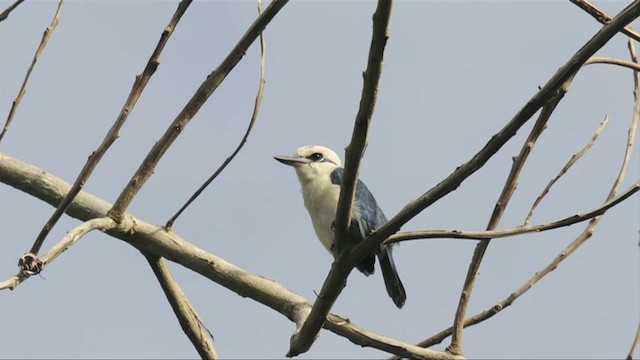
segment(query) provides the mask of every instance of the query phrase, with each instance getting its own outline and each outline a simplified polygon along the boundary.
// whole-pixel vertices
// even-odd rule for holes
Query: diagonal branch
[[[16,0],[13,4],[8,7],[1,13],[0,14],[0,22],[1,22],[8,18],[9,14],[18,6],[25,0]]]
[[[33,275],[40,273],[44,267],[50,263],[67,250],[88,233],[95,230],[107,231],[116,228],[117,224],[111,219],[107,217],[98,217],[86,221],[82,224],[67,233],[65,237],[53,247],[43,257],[38,258],[31,254],[27,254],[22,257],[19,264],[21,269],[18,274],[6,281],[0,283],[0,290],[7,289],[13,290],[21,283]]]
[[[213,336],[204,325],[202,320],[182,290],[173,277],[171,273],[168,265],[164,259],[154,255],[143,253],[154,272],[180,324],[182,329],[189,338],[202,359],[217,359],[218,357],[213,341]]]
[[[15,114],[26,92],[26,87],[32,72],[38,60],[45,48],[52,34],[59,22],[60,15],[64,5],[64,0],[61,0],[59,3],[51,24],[44,31],[43,36],[30,65],[28,69],[18,94],[13,102],[5,123],[3,130],[0,133],[0,143],[8,130],[13,120]],[[16,1],[13,5],[6,9],[0,16],[0,21],[4,20],[14,8],[18,6],[22,1]]]
[[[207,77],[182,110],[170,125],[160,139],[156,142],[127,185],[120,194],[113,207],[109,212],[109,216],[118,222],[121,221],[124,213],[139,191],[153,173],[157,164],[168,149],[208,99],[243,57],[249,47],[262,32],[269,23],[289,0],[273,0],[262,15],[257,18],[219,66]]]
[[[109,235],[127,242],[142,252],[166,258],[183,266],[244,297],[250,298],[280,313],[297,324],[305,320],[303,314],[311,308],[307,300],[276,282],[248,272],[184,240],[173,231],[169,232],[158,226],[126,214],[123,223],[118,228],[105,232]],[[0,153],[0,182],[5,183],[55,206],[60,202],[71,187],[69,184],[37,167]],[[344,318],[334,315],[329,315],[324,326],[329,330],[348,339],[355,344],[374,348],[407,358],[434,359],[452,360],[461,358],[444,352],[420,348],[368,332]],[[96,218],[105,217],[112,204],[82,190],[68,208],[66,213],[75,218],[86,221]]]
[[[405,241],[421,239],[448,238],[454,239],[483,240],[509,237],[531,233],[537,233],[573,225],[602,215],[612,208],[629,198],[640,190],[640,182],[637,182],[619,196],[590,211],[570,216],[550,223],[535,225],[526,225],[502,230],[482,231],[439,230],[432,230],[405,232],[398,233],[391,236],[383,243],[388,244]]]
[[[550,189],[563,175],[567,173],[569,169],[589,151],[602,132],[609,122],[609,118],[608,114],[599,126],[589,142],[578,152],[572,156],[560,171],[547,185],[536,199],[529,212],[525,220],[524,224],[529,225],[532,217],[536,209],[544,198],[548,193]]]
[[[586,0],[568,0],[582,9],[601,23],[605,25],[611,22],[613,20],[607,14]],[[626,26],[620,30],[621,32],[637,41],[640,41],[640,34],[634,31],[631,26]]]
[[[262,101],[266,79],[266,47],[264,35],[261,31],[260,36],[260,43],[261,55],[259,88],[254,103],[252,115],[247,129],[244,135],[236,149],[233,152],[220,166],[201,186],[176,213],[169,219],[165,225],[165,228],[170,229],[178,218],[184,211],[217,177],[235,157],[243,147],[246,142],[258,116]],[[258,12],[260,16],[262,13],[262,0],[258,0]]]
[[[57,222],[78,193],[79,193],[88,180],[91,174],[109,148],[119,136],[119,132],[152,76],[155,72],[159,64],[160,55],[182,16],[186,11],[192,0],[182,0],[169,23],[163,32],[159,41],[142,73],[136,76],[132,89],[118,117],[97,149],[90,156],[75,181],[72,188],[63,200],[59,204],[54,212],[42,229],[31,248],[30,253],[37,254],[50,231]]]
[[[506,299],[490,308],[464,321],[464,327],[475,325],[495,315],[510,305],[519,297],[532,288],[534,284],[556,268],[565,259],[586,241],[591,237],[602,216],[597,216],[591,220],[583,232],[560,253],[554,260],[517,290]],[[630,162],[634,147],[637,141],[637,134],[640,124],[640,95],[638,74],[634,72],[634,113],[631,125],[629,129],[622,165],[606,201],[609,202],[616,197],[619,188],[622,184],[626,176]],[[429,347],[439,343],[453,333],[453,327],[451,327],[417,344],[418,346]],[[633,44],[630,39],[630,49]]]
[[[547,122],[558,104],[568,89],[573,78],[569,78],[565,83],[557,94],[543,107],[539,117],[524,143],[518,156],[514,158],[511,170],[506,180],[502,191],[495,205],[494,209],[487,226],[487,230],[494,230],[498,225],[511,198],[517,187],[522,169],[542,132],[546,127]],[[460,297],[453,324],[454,330],[451,343],[447,350],[454,354],[462,354],[463,321],[470,301],[471,294],[479,273],[479,269],[483,258],[490,243],[490,239],[486,239],[477,245],[471,260]]]
[[[328,313],[346,284],[346,279],[356,263],[345,262],[345,257],[351,249],[346,242],[347,227],[351,222],[351,211],[361,159],[367,142],[367,134],[375,108],[379,81],[382,72],[384,51],[388,37],[388,32],[393,0],[379,0],[373,18],[373,29],[368,58],[367,68],[363,75],[363,86],[359,109],[356,117],[351,141],[346,150],[343,181],[341,187],[335,221],[335,238],[334,243],[337,248],[337,260],[333,263],[330,273],[325,281],[310,313],[303,325],[291,337],[290,348],[286,356],[293,357],[309,350],[323,325]]]
[[[622,11],[608,24],[604,26],[555,73],[550,79],[503,128],[492,137],[489,141],[472,159],[458,167],[452,174],[424,194],[408,204],[388,222],[356,247],[350,259],[353,263],[366,254],[372,251],[388,237],[398,231],[400,227],[410,220],[426,208],[457,188],[467,178],[482,167],[508,140],[512,138],[521,127],[545,104],[556,95],[566,81],[573,78],[584,62],[603,46],[622,28],[640,15],[640,0],[636,0]]]

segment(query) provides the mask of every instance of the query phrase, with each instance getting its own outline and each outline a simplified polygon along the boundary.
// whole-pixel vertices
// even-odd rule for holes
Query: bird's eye
[[[311,160],[315,162],[319,162],[324,160],[323,155],[320,153],[314,153],[308,157]]]

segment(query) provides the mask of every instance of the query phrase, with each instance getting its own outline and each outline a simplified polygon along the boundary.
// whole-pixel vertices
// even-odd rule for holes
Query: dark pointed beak
[[[308,158],[294,157],[274,156],[274,159],[286,165],[295,167],[310,163],[311,162]]]

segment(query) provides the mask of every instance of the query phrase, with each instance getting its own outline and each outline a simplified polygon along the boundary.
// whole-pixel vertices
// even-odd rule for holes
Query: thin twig
[[[514,158],[511,170],[506,180],[502,191],[495,205],[494,209],[487,226],[487,230],[494,230],[498,225],[510,200],[518,185],[519,177],[524,166],[540,135],[546,127],[547,122],[558,104],[568,89],[573,78],[569,78],[565,83],[557,94],[548,103],[544,105],[538,119],[524,143],[518,156]],[[454,330],[450,346],[447,349],[453,354],[462,354],[463,323],[465,318],[472,291],[479,274],[479,270],[482,260],[491,240],[489,238],[478,243],[471,260],[460,297],[453,325]]]
[[[335,242],[338,256],[331,269],[330,273],[325,281],[310,313],[303,325],[295,331],[290,340],[290,347],[286,357],[296,356],[309,350],[323,325],[330,310],[346,283],[346,279],[356,264],[345,261],[346,256],[352,250],[346,244],[347,227],[351,220],[351,208],[354,197],[359,168],[367,141],[367,134],[373,115],[377,97],[379,80],[382,72],[384,51],[388,38],[388,32],[393,0],[379,0],[373,18],[373,27],[368,59],[367,67],[363,75],[363,86],[359,108],[355,121],[351,141],[346,150],[344,172],[336,214],[335,227]],[[340,274],[336,276],[331,274]]]
[[[166,296],[179,322],[182,329],[194,346],[202,359],[217,359],[218,357],[215,347],[213,336],[204,324],[197,312],[173,277],[168,265],[164,259],[147,253],[142,253],[148,261]]]
[[[602,216],[597,216],[591,220],[583,232],[562,251],[552,262],[530,279],[516,291],[511,294],[508,298],[486,310],[471,317],[464,321],[464,327],[472,326],[485,320],[495,315],[510,305],[519,297],[532,288],[532,286],[545,276],[556,268],[565,259],[591,237]],[[622,184],[626,176],[635,144],[636,144],[638,128],[640,123],[640,91],[637,91],[638,87],[638,77],[634,75],[634,113],[632,123],[628,132],[626,147],[621,168],[609,194],[606,200],[608,202],[615,198],[618,190]],[[453,333],[454,327],[450,327],[427,339],[417,344],[418,346],[429,347],[441,342],[447,337]]]
[[[32,59],[31,64],[28,69],[18,94],[13,102],[5,123],[3,130],[0,133],[0,143],[8,130],[13,120],[15,114],[26,92],[26,87],[32,72],[38,60],[45,48],[52,34],[59,22],[60,15],[64,5],[65,0],[61,0],[59,3],[51,24],[45,29],[40,43]],[[2,16],[3,14],[5,19],[11,11],[21,3],[18,1],[0,14],[0,21],[3,20]]]
[[[640,73],[637,69],[634,72],[634,93],[633,91],[634,99],[634,123],[636,123],[636,131],[637,129],[637,123],[640,122]],[[640,342],[640,323],[636,332],[636,335],[627,356],[628,360],[632,359],[634,351],[638,346]],[[628,48],[632,61],[637,65],[639,62],[638,56],[634,42],[630,40],[628,43]],[[629,131],[629,138],[631,135],[631,131],[634,131],[633,125]],[[633,143],[628,142],[627,146],[633,146]]]
[[[83,168],[76,179],[72,188],[65,198],[58,206],[37,237],[30,251],[33,254],[37,254],[50,231],[57,222],[78,193],[79,193],[88,180],[91,174],[109,148],[119,136],[119,132],[152,76],[155,72],[159,64],[160,55],[182,16],[190,5],[191,0],[182,0],[172,18],[167,26],[164,30],[159,41],[141,75],[137,75],[130,93],[118,117],[106,135],[99,147],[89,157]]]
[[[582,9],[601,23],[605,25],[611,22],[612,20],[607,14],[586,0],[569,0],[574,4]],[[640,34],[634,31],[631,26],[627,26],[620,30],[620,31],[626,35],[636,40],[636,41],[640,41]]]
[[[23,260],[24,265],[18,274],[6,281],[0,283],[0,290],[7,289],[12,290],[29,277],[38,273],[47,265],[72,246],[79,240],[91,231],[96,230],[106,231],[116,228],[117,224],[110,218],[104,217],[88,220],[79,226],[68,232],[66,236],[52,248],[42,258],[29,258],[28,264]]]
[[[584,65],[599,64],[607,64],[616,65],[629,68],[636,71],[640,71],[640,64],[624,60],[623,59],[611,58],[594,57],[586,61]]]
[[[13,4],[8,7],[1,13],[0,14],[0,22],[3,21],[8,18],[9,14],[19,5],[25,0],[16,0]]]
[[[250,298],[276,311],[296,323],[300,321],[298,317],[302,310],[312,308],[307,300],[276,282],[246,271],[184,240],[175,231],[164,231],[163,228],[126,214],[124,223],[131,225],[117,227],[106,234],[125,241],[144,253],[157,255],[179,264],[244,297]],[[55,207],[64,197],[71,187],[68,183],[41,169],[0,152],[0,181],[19,190],[29,194]],[[324,327],[358,345],[374,348],[407,358],[456,359],[459,358],[445,352],[422,349],[368,332],[344,318],[334,315],[329,315]],[[85,221],[100,217],[105,217],[112,204],[82,190],[67,209],[69,216]]]
[[[113,218],[117,221],[121,220],[124,213],[142,187],[154,172],[157,164],[165,153],[182,131],[189,123],[211,95],[244,56],[248,48],[261,33],[269,23],[289,0],[273,0],[263,13],[257,18],[219,66],[207,77],[182,110],[170,125],[160,139],[156,142],[119,196],[109,214]]]
[[[547,185],[536,199],[529,212],[525,220],[524,225],[529,225],[532,217],[539,204],[548,193],[550,189],[561,177],[565,175],[572,166],[585,154],[589,151],[602,132],[609,122],[609,117],[607,114],[590,140],[583,149],[573,155],[560,171]]]
[[[260,39],[261,60],[260,65],[260,76],[258,92],[255,99],[252,115],[247,129],[244,135],[236,149],[204,183],[200,187],[176,213],[166,223],[165,228],[169,229],[172,228],[175,221],[182,213],[209,185],[226,167],[235,157],[243,147],[246,142],[258,116],[263,96],[266,79],[266,46],[263,32],[260,32]],[[262,15],[262,0],[258,0],[258,14]]]
[[[383,243],[388,244],[405,241],[423,239],[430,239],[443,238],[473,240],[481,240],[502,238],[506,238],[531,233],[537,233],[573,225],[602,215],[612,208],[624,201],[640,190],[640,182],[637,182],[619,196],[590,211],[574,215],[555,221],[549,223],[534,225],[526,225],[502,230],[484,231],[439,230],[432,230],[405,232],[398,233],[391,236]]]

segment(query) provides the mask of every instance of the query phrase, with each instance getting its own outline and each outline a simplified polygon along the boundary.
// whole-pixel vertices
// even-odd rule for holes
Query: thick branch
[[[123,223],[133,225],[106,232],[107,234],[127,242],[142,252],[162,257],[179,264],[203,276],[244,297],[250,298],[282,314],[297,324],[302,323],[311,306],[305,299],[274,281],[250,273],[186,241],[173,232],[126,214]],[[71,187],[69,184],[37,167],[0,153],[0,182],[5,183],[55,206],[62,200]],[[363,346],[369,346],[407,358],[438,359],[458,359],[446,353],[413,347],[409,343],[399,347],[397,341],[367,332],[349,321],[335,315],[329,315],[324,327],[339,335],[344,336],[354,343]],[[82,190],[68,208],[66,213],[75,218],[86,221],[96,218],[105,217],[112,204]]]

